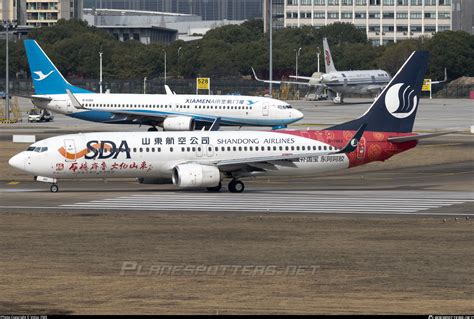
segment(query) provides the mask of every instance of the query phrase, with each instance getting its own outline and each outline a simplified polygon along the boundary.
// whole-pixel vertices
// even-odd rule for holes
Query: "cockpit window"
[[[40,153],[45,152],[48,150],[48,147],[39,147],[31,146],[29,147],[28,147],[26,151],[36,152]]]

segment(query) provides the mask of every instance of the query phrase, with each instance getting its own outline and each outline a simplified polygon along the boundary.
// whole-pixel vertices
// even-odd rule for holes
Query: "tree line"
[[[263,22],[259,20],[252,20],[239,25],[228,25],[211,30],[200,40],[190,42],[178,41],[168,44],[154,44],[146,45],[134,40],[120,42],[104,31],[87,25],[85,21],[71,20],[60,20],[55,26],[34,29],[28,34],[28,38],[36,39],[57,66],[66,77],[75,78],[99,78],[99,51],[103,52],[103,76],[108,79],[150,79],[164,76],[164,50],[167,56],[167,77],[192,78],[199,76],[215,78],[237,78],[250,75],[252,66],[261,77],[268,77],[268,34],[263,34]],[[318,48],[322,52],[322,38],[327,36],[336,66],[340,70],[370,69],[381,68],[393,75],[413,50],[427,50],[431,53],[429,77],[441,80],[444,76],[444,68],[448,68],[448,76],[450,80],[463,76],[474,76],[474,36],[462,31],[446,31],[437,33],[431,38],[421,38],[401,41],[383,46],[374,46],[369,43],[364,32],[347,23],[337,23],[319,28],[307,26],[297,28],[286,28],[274,31],[273,46],[273,69],[275,79],[295,74],[296,51],[301,48],[298,60],[298,74],[309,76],[317,70],[317,56]],[[30,74],[22,39],[10,43],[10,67],[11,77]],[[0,45],[0,74],[5,75],[5,40]],[[324,73],[323,53],[319,62]]]

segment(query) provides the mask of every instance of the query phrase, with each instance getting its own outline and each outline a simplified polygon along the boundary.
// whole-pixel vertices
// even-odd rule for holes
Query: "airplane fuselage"
[[[363,94],[379,92],[383,89],[384,86],[388,84],[391,78],[388,73],[382,70],[362,70],[358,71],[342,71],[334,72],[322,75],[321,83],[323,83],[332,91],[342,94]]]
[[[38,107],[44,108],[73,117],[94,122],[136,124],[160,124],[167,117],[176,117],[191,118],[195,120],[211,124],[219,116],[222,125],[241,126],[262,126],[283,127],[296,121],[303,117],[302,113],[292,107],[287,103],[269,98],[245,96],[188,95],[110,94],[81,93],[74,95],[84,108],[80,109],[75,107],[67,94],[36,95],[33,99]]]
[[[397,133],[375,132],[365,132],[355,151],[347,154],[341,154],[314,156],[304,156],[306,154],[334,151],[342,148],[352,137],[354,131],[303,131],[281,130],[279,131],[234,132],[220,131],[163,132],[107,133],[95,133],[75,134],[49,138],[36,143],[10,160],[10,165],[35,175],[58,179],[93,178],[160,178],[171,179],[173,170],[176,166],[189,163],[219,167],[220,161],[298,154],[302,156],[289,162],[279,162],[274,165],[254,164],[251,170],[246,170],[244,164],[241,168],[234,169],[228,166],[221,171],[232,171],[228,178],[237,178],[264,175],[304,175],[339,170],[375,161],[383,161],[396,154],[416,146],[416,142],[394,144],[387,141],[387,137],[401,136]]]

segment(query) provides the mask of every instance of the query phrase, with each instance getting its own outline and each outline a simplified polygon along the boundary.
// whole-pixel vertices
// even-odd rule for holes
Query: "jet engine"
[[[178,116],[176,117],[168,117],[163,121],[162,126],[165,131],[190,131],[194,130],[195,123],[194,122],[193,118],[184,116]]]
[[[173,168],[172,178],[173,184],[181,188],[198,187],[214,187],[219,185],[221,180],[220,172],[218,168],[214,166],[203,165],[197,164],[181,164],[183,165],[178,165]]]

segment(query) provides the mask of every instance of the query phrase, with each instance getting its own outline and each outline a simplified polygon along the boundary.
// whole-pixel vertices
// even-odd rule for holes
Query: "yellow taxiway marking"
[[[9,182],[8,185],[16,185],[20,183],[21,182],[11,181],[13,182]]]

